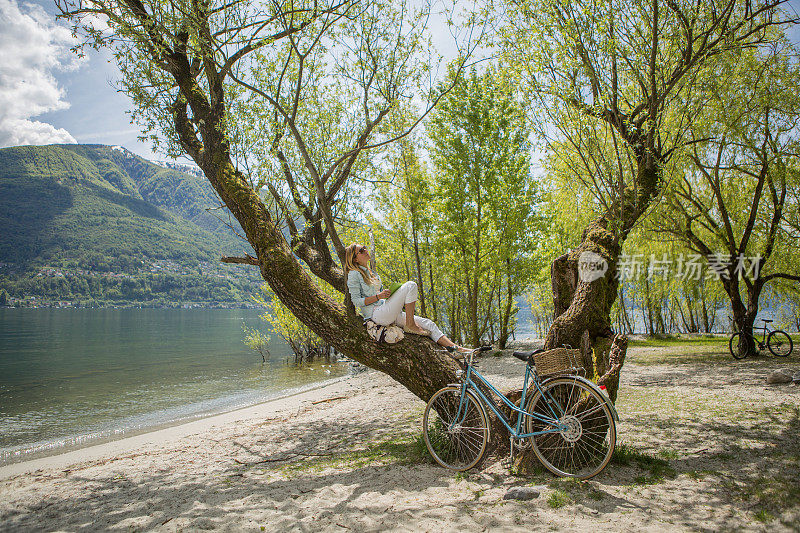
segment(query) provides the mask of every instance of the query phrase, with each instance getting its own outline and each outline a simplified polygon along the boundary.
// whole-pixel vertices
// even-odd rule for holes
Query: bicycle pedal
[[[531,444],[530,439],[526,438],[527,439],[514,439],[513,446],[517,451],[526,451],[531,449]]]

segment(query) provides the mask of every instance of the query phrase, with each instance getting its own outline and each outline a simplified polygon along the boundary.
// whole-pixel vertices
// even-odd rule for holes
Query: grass
[[[754,518],[759,521],[766,522],[773,520],[777,514],[800,503],[800,487],[795,477],[791,476],[775,475],[771,476],[761,476],[748,483],[725,483],[726,487],[734,493],[737,498],[759,510],[755,513]]]
[[[729,336],[707,335],[699,335],[683,336],[678,334],[664,337],[649,337],[645,339],[633,339],[629,341],[629,347],[663,347],[679,345],[682,346],[724,346],[727,350]]]
[[[591,489],[588,495],[589,498],[595,501],[599,501],[603,499],[604,499],[605,495],[603,492],[595,489]]]
[[[753,429],[763,428],[763,422],[778,414],[784,419],[792,415],[791,407],[771,404],[769,399],[756,395],[747,396],[723,390],[705,391],[701,389],[690,393],[678,387],[650,386],[646,387],[628,387],[621,390],[617,403],[617,410],[631,417],[650,418],[656,412],[665,414],[665,418],[657,417],[653,421],[662,425],[669,424],[675,426],[693,427],[697,431],[703,431],[702,426],[710,420]],[[742,438],[747,435],[740,432],[730,436],[734,438]]]
[[[674,460],[680,458],[680,453],[674,450],[664,449],[658,451],[657,455],[661,458],[667,460]]]
[[[645,472],[634,477],[634,483],[639,485],[652,484],[663,482],[666,478],[673,479],[676,475],[676,470],[672,468],[667,460],[641,451],[631,445],[620,443],[616,447],[612,456],[611,462],[618,465],[627,466],[636,466]]]
[[[704,469],[702,470],[696,470],[685,472],[689,477],[698,481],[705,479],[705,477],[710,476],[722,477],[722,473],[716,470]]]
[[[551,508],[556,509],[563,507],[569,504],[573,501],[569,494],[565,490],[558,489],[553,491],[548,498],[547,503]]]
[[[629,347],[673,348],[669,353],[638,353],[631,359],[638,364],[648,365],[655,364],[681,364],[735,362],[729,352],[728,344],[730,335],[693,335],[689,336],[677,334],[664,337],[651,337],[644,339],[634,339],[629,342]],[[794,352],[786,358],[776,358],[770,354],[765,353],[754,358],[750,357],[744,360],[752,363],[762,361],[773,366],[777,360],[782,364],[798,364],[798,354],[800,354],[800,334],[790,334],[794,344]]]
[[[417,432],[412,433],[400,433],[379,441],[364,443],[363,447],[359,447],[353,450],[319,457],[310,457],[304,460],[289,463],[282,468],[283,473],[289,476],[309,472],[318,472],[331,468],[339,468],[345,466],[352,468],[358,468],[371,465],[384,465],[388,464],[405,465],[433,462],[432,458],[428,453],[423,437]]]
[[[632,339],[628,342],[630,347],[663,347],[679,345],[682,346],[724,346],[727,350],[729,339],[731,334],[726,333],[724,334],[679,334],[663,336],[653,336],[641,339]],[[794,333],[788,333],[797,349],[797,342],[800,342],[800,334]],[[761,330],[756,329],[756,337],[761,340]]]
[[[606,493],[597,489],[595,485],[590,482],[585,481],[575,478],[553,478],[548,474],[549,480],[540,480],[539,484],[544,483],[553,491],[547,499],[547,503],[551,508],[556,509],[577,502],[581,502],[588,498],[589,500],[600,501],[606,497]]]

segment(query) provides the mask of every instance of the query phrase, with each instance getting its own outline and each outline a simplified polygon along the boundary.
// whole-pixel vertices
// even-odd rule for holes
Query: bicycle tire
[[[729,342],[729,350],[731,354],[735,359],[740,360],[747,356],[747,352],[740,351],[739,346],[739,339],[740,333],[736,332],[730,337]]]
[[[553,408],[559,416],[558,422],[567,426],[566,430],[530,437],[535,455],[548,470],[560,477],[572,477],[584,480],[598,475],[609,463],[616,445],[616,429],[614,419],[603,395],[592,386],[572,378],[564,377],[550,380],[544,383],[541,391],[537,391],[528,404],[528,412],[553,420],[551,408],[547,402],[548,397],[553,403]],[[532,433],[554,428],[554,424],[540,421],[532,417],[526,417],[526,431]]]
[[[460,387],[448,386],[437,391],[429,401],[426,407],[423,422],[424,439],[429,452],[436,462],[447,469],[458,471],[465,471],[475,466],[484,455],[489,439],[489,423],[485,409],[480,400],[469,391],[466,395],[466,410],[461,422],[451,427],[458,412],[461,393]]]
[[[786,357],[793,351],[793,343],[791,337],[785,332],[781,330],[775,330],[770,333],[767,340],[767,345],[770,352],[774,355],[780,357]]]

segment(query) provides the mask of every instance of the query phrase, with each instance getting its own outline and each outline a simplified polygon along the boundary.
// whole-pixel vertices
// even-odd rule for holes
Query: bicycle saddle
[[[529,362],[532,360],[532,356],[537,353],[542,353],[540,352],[546,351],[542,348],[528,351],[514,351],[513,356],[519,359],[524,362]]]
[[[774,321],[771,319],[763,319],[761,320],[765,323],[769,323]]]

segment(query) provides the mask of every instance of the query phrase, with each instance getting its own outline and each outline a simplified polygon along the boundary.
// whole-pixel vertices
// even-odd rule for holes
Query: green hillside
[[[0,152],[0,290],[6,290],[12,301],[69,302],[73,305],[237,305],[246,304],[260,282],[257,269],[219,264],[219,256],[253,251],[225,223],[207,211],[220,205],[206,179],[155,165],[121,148],[98,145],[53,145],[4,148]]]

